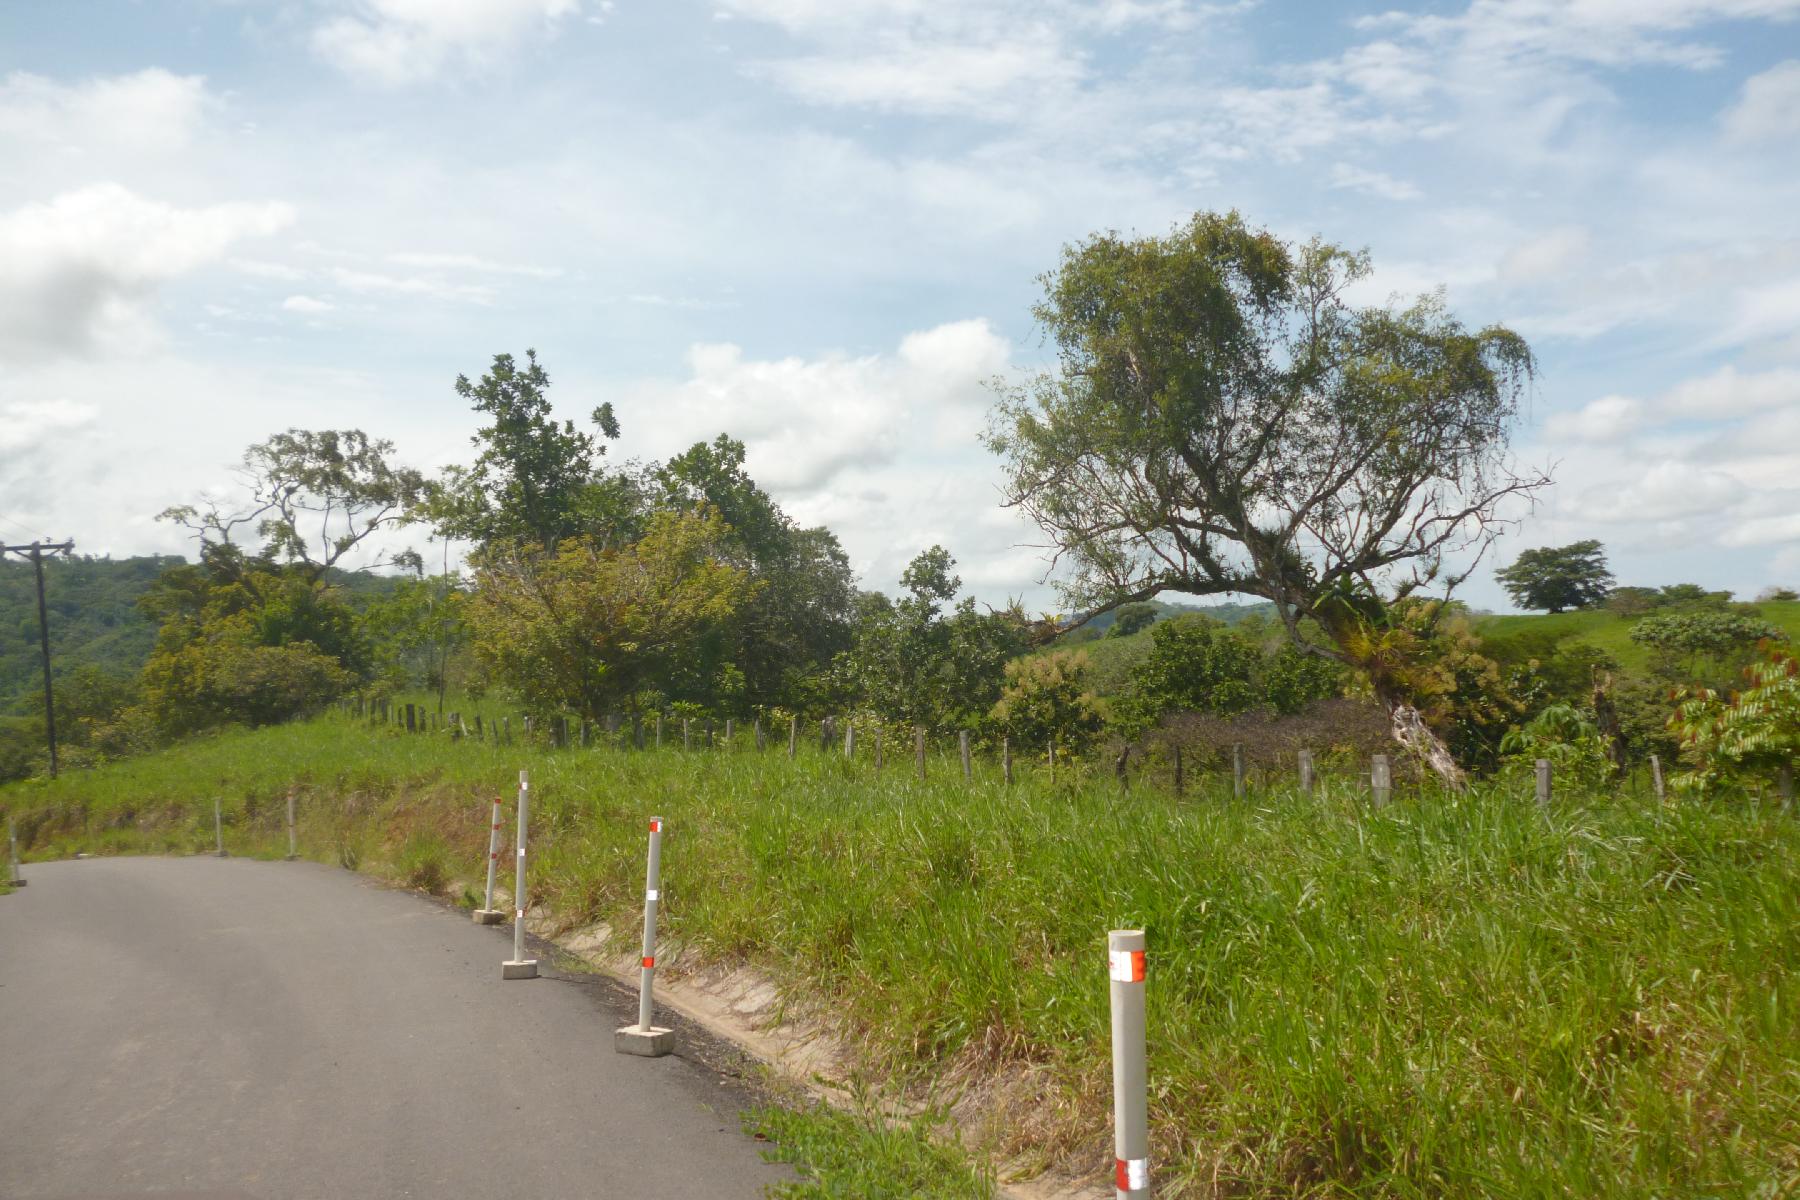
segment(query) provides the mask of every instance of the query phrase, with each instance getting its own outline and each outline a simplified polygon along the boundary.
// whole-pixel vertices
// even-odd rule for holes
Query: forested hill
[[[115,559],[77,556],[69,559],[57,558],[46,561],[46,598],[55,670],[59,676],[85,664],[122,676],[137,674],[148,655],[155,637],[155,624],[137,608],[137,601],[161,571],[184,560],[177,556],[150,556]],[[0,564],[0,712],[18,711],[20,704],[40,687],[41,669],[35,588],[32,565],[13,555]]]
[[[181,556],[142,556],[119,559],[79,556],[46,560],[46,598],[55,673],[59,678],[87,664],[119,677],[134,677],[142,668],[155,641],[156,625],[136,604],[161,571],[185,561]],[[25,712],[41,688],[41,665],[33,569],[29,562],[12,555],[0,563],[0,714]],[[393,585],[392,577],[331,571],[327,578],[356,595],[386,594]]]

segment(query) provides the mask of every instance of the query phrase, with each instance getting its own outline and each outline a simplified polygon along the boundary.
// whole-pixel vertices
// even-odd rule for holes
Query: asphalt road
[[[84,1197],[337,1198],[753,1197],[785,1171],[765,1164],[738,1124],[746,1093],[684,1050],[658,1061],[614,1054],[612,1030],[635,1021],[635,1003],[612,984],[589,977],[502,981],[500,963],[511,954],[510,930],[475,927],[464,914],[323,865],[205,858],[110,858],[28,865],[29,886],[0,899],[0,1198]]]

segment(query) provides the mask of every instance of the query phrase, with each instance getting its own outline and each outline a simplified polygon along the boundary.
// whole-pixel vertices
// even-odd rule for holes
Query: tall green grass
[[[435,858],[462,880],[477,880],[485,855],[486,797],[511,791],[521,766],[534,778],[535,894],[571,925],[608,919],[628,931],[641,901],[645,816],[665,816],[664,911],[669,935],[705,957],[755,963],[839,1019],[871,1072],[987,1082],[1002,1120],[996,1150],[1091,1170],[1110,1163],[1106,929],[1142,926],[1148,933],[1153,1152],[1160,1195],[1774,1195],[1800,1184],[1800,829],[1775,810],[1657,804],[1643,796],[1565,796],[1539,811],[1525,788],[1485,787],[1459,797],[1428,791],[1373,812],[1352,780],[1333,780],[1312,800],[1278,789],[1233,802],[1227,781],[1206,781],[1183,802],[1149,789],[1027,772],[1009,789],[987,765],[966,785],[951,753],[934,759],[927,784],[891,758],[886,773],[808,748],[792,763],[782,750],[637,753],[532,748],[393,734],[334,717],[303,725],[222,735],[96,771],[1,790],[34,857],[77,850],[210,850],[212,796],[224,797],[233,852],[280,854],[285,789],[300,785],[304,853],[399,876]]]

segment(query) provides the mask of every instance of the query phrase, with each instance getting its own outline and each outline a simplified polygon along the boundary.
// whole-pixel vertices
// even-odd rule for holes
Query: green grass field
[[[1009,789],[987,763],[967,786],[949,753],[934,758],[925,785],[892,760],[884,774],[807,746],[793,763],[781,751],[651,752],[552,750],[397,734],[336,717],[212,737],[94,771],[0,789],[33,859],[74,852],[209,851],[212,797],[223,798],[234,853],[279,855],[285,790],[299,785],[303,853],[424,886],[476,877],[485,852],[485,801],[530,768],[536,794],[534,892],[571,926],[609,919],[630,930],[641,900],[644,817],[664,816],[667,931],[707,959],[753,963],[837,1015],[872,1078],[980,1080],[994,1087],[992,1153],[1096,1171],[1110,1163],[1105,931],[1140,926],[1149,932],[1153,1147],[1159,1195],[1779,1195],[1800,1181],[1800,828],[1779,812],[1655,803],[1643,795],[1561,798],[1544,813],[1519,789],[1492,785],[1455,799],[1430,791],[1372,813],[1353,781],[1334,779],[1311,801],[1282,789],[1235,802],[1210,781],[1182,802],[1142,787],[1123,797],[1109,781],[1027,775]]]

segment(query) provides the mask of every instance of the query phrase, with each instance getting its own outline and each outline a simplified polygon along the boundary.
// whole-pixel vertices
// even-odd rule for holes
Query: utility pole
[[[45,555],[66,554],[72,552],[74,543],[70,540],[60,544],[37,541],[25,546],[0,546],[0,557],[7,553],[16,553],[32,562],[35,575],[42,659],[49,770],[50,778],[57,777],[57,752],[51,668],[51,657],[48,633],[43,564]]]

